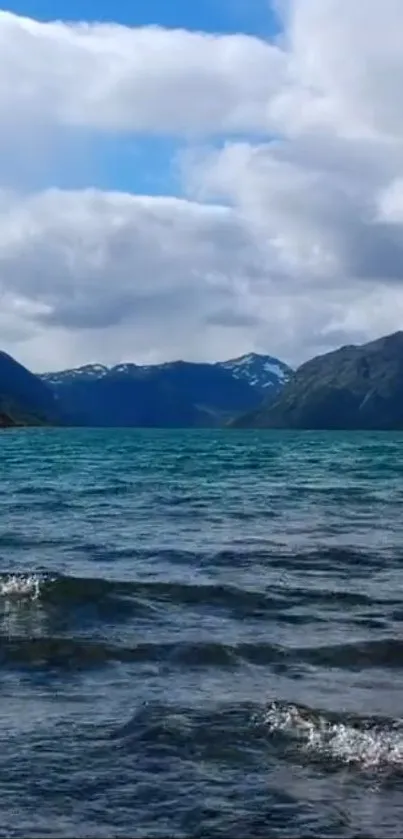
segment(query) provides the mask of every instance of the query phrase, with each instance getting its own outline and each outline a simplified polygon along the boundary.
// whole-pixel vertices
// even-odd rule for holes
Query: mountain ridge
[[[183,364],[223,369],[231,373],[237,378],[243,379],[253,386],[264,389],[281,387],[293,373],[292,369],[284,362],[273,356],[252,352],[228,360],[212,362],[192,362],[181,360],[168,361],[152,364],[138,364],[134,362],[123,362],[113,365],[107,365],[99,363],[86,364],[73,368],[68,368],[57,371],[50,371],[36,374],[39,378],[51,384],[56,385],[73,378],[88,379],[102,378],[112,374],[132,374],[138,371],[164,370]]]
[[[251,353],[223,362],[204,362],[170,361],[159,364],[140,365],[129,362],[108,366],[97,363],[55,372],[39,374],[42,381],[53,390],[67,423],[75,425],[167,427],[196,427],[223,426],[230,419],[258,406],[268,394],[274,398],[291,374],[291,368],[272,356]]]
[[[346,345],[328,353],[314,357],[299,367],[273,402],[261,406],[230,423],[234,428],[288,428],[320,430],[403,430],[403,330],[360,345]]]
[[[176,361],[155,365],[118,364],[112,367],[96,364],[36,376],[6,353],[0,351],[0,427],[24,425],[53,424],[112,427],[202,428],[206,427],[271,428],[347,430],[403,430],[403,330],[360,345],[347,345],[309,360],[293,372],[287,365],[272,356],[251,353],[221,362],[204,363]]]

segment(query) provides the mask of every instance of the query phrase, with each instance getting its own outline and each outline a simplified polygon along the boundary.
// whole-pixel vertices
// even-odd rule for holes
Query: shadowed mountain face
[[[299,368],[277,398],[269,404],[264,404],[257,409],[236,420],[233,424],[238,427],[325,429],[363,429],[374,430],[403,429],[403,332],[398,332],[361,346],[347,346],[308,361]]]
[[[60,414],[56,396],[50,387],[38,377],[30,372],[6,353],[0,351],[0,427],[11,427],[19,425],[33,425],[58,422]]]
[[[274,398],[290,374],[289,368],[281,362],[268,356],[250,354],[231,361],[212,364],[200,364],[181,361],[143,367],[132,364],[121,364],[111,368],[98,364],[42,375],[42,379],[53,389],[66,423],[94,426],[194,427],[222,426],[231,418],[258,407],[269,393]]]

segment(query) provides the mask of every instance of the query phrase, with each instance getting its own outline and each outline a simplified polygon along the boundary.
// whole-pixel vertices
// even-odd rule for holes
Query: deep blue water
[[[403,821],[403,435],[279,433],[19,430],[1,433],[0,540],[0,836],[9,837],[254,837],[400,837]]]

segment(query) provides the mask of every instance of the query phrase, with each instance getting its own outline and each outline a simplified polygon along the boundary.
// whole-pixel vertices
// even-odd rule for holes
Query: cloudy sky
[[[293,364],[343,343],[362,341],[403,327],[403,0],[257,0],[20,0],[13,0],[0,13],[0,346],[34,370],[53,369],[87,362],[154,361],[177,358],[214,360],[253,350],[275,354]]]

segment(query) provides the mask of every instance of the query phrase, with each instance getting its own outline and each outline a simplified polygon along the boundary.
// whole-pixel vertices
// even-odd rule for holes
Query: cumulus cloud
[[[382,332],[403,313],[403,290],[368,279],[365,284],[340,277],[339,272],[309,274],[300,249],[296,257],[301,273],[295,272],[290,255],[285,261],[279,242],[266,243],[256,231],[252,214],[244,214],[238,209],[177,199],[140,197],[87,190],[83,193],[50,190],[39,195],[9,196],[0,203],[0,293],[2,317],[9,326],[2,339],[24,362],[38,369],[99,359],[113,363],[125,358],[147,362],[179,357],[210,360],[252,350],[274,350],[293,363],[345,340],[362,339],[374,331]],[[291,232],[287,254],[293,254]]]
[[[403,65],[401,45],[401,35],[403,24],[403,4],[398,0],[348,0],[279,0],[285,28],[284,47],[288,57],[289,77],[290,83],[287,89],[280,92],[275,105],[279,118],[284,119],[285,129],[301,130],[311,128],[333,130],[338,134],[353,137],[387,136],[397,138],[403,129],[403,114],[397,105],[403,80]]]
[[[7,126],[48,124],[66,127],[82,127],[102,130],[167,132],[188,134],[230,132],[327,130],[348,136],[399,136],[403,126],[403,116],[398,104],[403,81],[401,34],[403,23],[403,4],[397,0],[363,0],[285,0],[278,0],[284,27],[283,34],[271,42],[241,34],[223,35],[165,29],[155,26],[135,28],[108,23],[41,22],[0,11],[0,113]]]
[[[401,281],[403,268],[403,239],[400,227],[389,223],[397,214],[401,199],[401,182],[392,178],[403,160],[400,148],[396,148],[394,154],[385,145],[323,137],[319,140],[303,137],[257,145],[247,143],[230,143],[221,150],[188,155],[184,160],[184,174],[190,192],[206,200],[217,199],[231,202],[243,212],[245,223],[256,236],[257,242],[266,252],[271,265],[277,264],[287,277],[290,287],[308,283],[307,288],[338,288],[347,282],[379,280]]]
[[[282,84],[286,70],[283,52],[275,46],[253,37],[244,35],[216,35],[155,27],[131,28],[120,25],[95,23],[87,24],[57,22],[43,23],[2,11],[0,18],[0,114],[13,129],[19,125],[46,123],[50,126],[91,128],[106,131],[137,131],[195,134],[208,132],[262,130],[266,127],[266,114],[268,102]]]
[[[125,335],[125,356],[175,355],[208,356],[219,350],[220,329],[252,327],[260,322],[253,291],[253,278],[262,275],[262,262],[257,258],[254,244],[236,211],[222,206],[201,204],[173,198],[154,198],[96,191],[72,192],[50,190],[37,195],[6,195],[0,203],[0,288],[4,302],[11,297],[20,300],[17,314],[35,327],[35,337],[49,328],[57,328],[83,334],[88,345],[104,330],[111,340],[101,346],[101,355],[114,361],[122,350],[117,350],[116,335]]]
[[[370,338],[403,326],[403,156],[400,93],[403,81],[403,2],[393,0],[277,0],[285,29],[274,43],[239,35],[219,35],[93,24],[40,23],[3,12],[0,16],[0,143],[23,149],[40,131],[49,142],[53,132],[150,132],[192,135],[194,144],[180,160],[185,198],[161,198],[88,190],[77,192],[49,188],[36,195],[14,190],[0,193],[0,286],[3,345],[32,367],[58,366],[86,361],[153,360],[177,357],[213,359],[253,349],[273,351],[293,363],[340,344]],[[209,146],[209,135],[230,135],[220,147]]]

